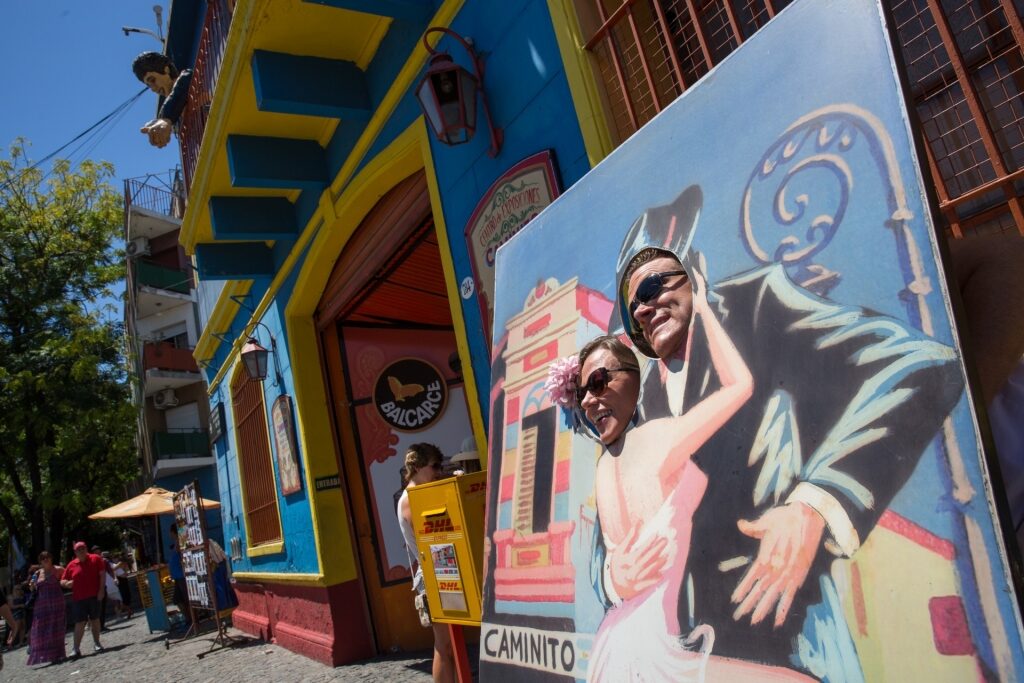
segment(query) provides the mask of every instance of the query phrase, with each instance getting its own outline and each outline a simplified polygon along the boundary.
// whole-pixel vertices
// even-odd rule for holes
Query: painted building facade
[[[153,485],[175,492],[195,479],[206,498],[216,500],[219,496],[215,461],[210,442],[208,388],[192,354],[202,331],[191,263],[178,241],[184,207],[184,188],[179,174],[169,173],[124,180],[127,269],[125,303],[126,340],[133,363],[131,376],[134,403],[137,410],[136,440],[141,468],[140,480],[134,482],[129,493],[134,495]],[[152,559],[166,557],[167,548],[156,549],[160,542],[151,523],[138,525]],[[212,512],[207,515],[207,528],[212,537],[222,543],[220,513]],[[160,519],[161,532],[166,539],[166,528],[173,519],[169,515]]]
[[[508,375],[492,378],[492,349],[479,244],[466,236],[498,181],[522,160],[549,151],[557,188],[568,189],[621,142],[789,3],[623,3],[558,0],[494,3],[471,0],[174,0],[167,50],[180,67],[194,67],[188,103],[177,130],[188,197],[179,240],[196,266],[203,331],[193,353],[208,382],[211,412],[224,417],[214,446],[225,536],[240,594],[235,625],[333,665],[430,643],[411,606],[407,564],[393,514],[403,447],[418,440],[434,441],[450,454],[470,435],[481,453],[502,449],[502,486],[489,494],[506,534],[494,560],[503,578],[485,599],[524,606],[541,595],[521,589],[534,567],[564,564],[568,545],[583,542],[594,501],[570,496],[566,481],[582,476],[567,459],[569,435],[537,388],[549,359],[562,355],[606,324],[610,301],[575,282],[542,282],[511,328],[494,330]],[[431,136],[413,94],[429,60],[422,36],[428,27],[446,27],[471,40],[485,67],[484,92],[504,142],[492,158],[484,120],[469,143],[449,148]],[[982,206],[954,200],[991,180],[985,175],[947,194],[953,232],[974,223],[1024,228],[1017,198]],[[417,399],[409,393],[440,381],[445,397],[422,424],[390,424],[382,405]],[[267,380],[250,381],[238,358],[250,336],[272,352]],[[961,158],[940,149],[949,135],[940,131],[934,137],[936,173],[942,187],[963,176]],[[570,605],[580,572],[537,589]],[[459,43],[435,33],[429,40],[467,68],[470,61]],[[1006,178],[1021,162],[1015,148],[999,162]],[[552,244],[570,255],[580,244]],[[928,117],[928,92],[918,110]],[[940,10],[931,25],[950,21]],[[948,65],[964,56],[951,48]]]

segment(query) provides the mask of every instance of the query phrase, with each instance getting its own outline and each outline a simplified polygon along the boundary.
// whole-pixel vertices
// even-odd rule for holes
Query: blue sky
[[[0,78],[0,140],[5,152],[14,139],[21,136],[31,141],[30,158],[41,159],[102,118],[142,88],[130,70],[131,61],[140,51],[161,49],[156,39],[142,34],[123,35],[121,25],[135,26],[155,30],[154,2],[119,0],[84,2],[77,0],[36,0],[29,2],[0,2],[0,24],[6,28],[0,47],[3,67]],[[94,139],[71,158],[78,161],[91,146],[88,157],[113,162],[118,179],[166,171],[179,163],[176,144],[160,150],[150,147],[138,128],[155,114],[156,94],[145,94],[98,141]],[[170,0],[162,0],[166,25]]]
[[[143,87],[130,70],[131,61],[141,51],[162,49],[155,38],[142,34],[123,35],[122,25],[156,30],[153,2],[120,0],[85,2],[78,0],[35,0],[28,2],[0,2],[0,26],[5,27],[5,35],[0,44],[0,93],[0,143],[6,158],[10,144],[20,136],[32,143],[27,153],[32,160],[40,160],[82,132],[137,93]],[[147,92],[116,120],[111,121],[76,152],[77,142],[59,156],[76,161],[88,158],[113,162],[116,176],[110,183],[120,192],[122,179],[153,173],[165,175],[179,163],[177,143],[160,150],[150,146],[138,128],[155,115],[157,96]],[[104,299],[99,305],[113,304],[105,313],[115,318],[121,317],[120,292],[115,292],[115,299]],[[170,0],[162,0],[165,27]]]

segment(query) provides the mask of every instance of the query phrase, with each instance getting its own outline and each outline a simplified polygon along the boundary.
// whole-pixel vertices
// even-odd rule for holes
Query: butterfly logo
[[[389,375],[387,379],[391,391],[394,397],[396,402],[402,402],[423,392],[425,388],[420,384],[413,383],[407,384],[403,384],[395,377]]]

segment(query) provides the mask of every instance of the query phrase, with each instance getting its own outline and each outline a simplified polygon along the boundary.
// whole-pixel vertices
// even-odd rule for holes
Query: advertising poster
[[[282,495],[287,495],[301,490],[301,477],[298,464],[294,421],[290,396],[281,395],[274,401],[271,411],[275,449],[277,458],[280,486]]]
[[[374,549],[378,554],[381,585],[389,585],[408,580],[411,572],[396,514],[396,506],[403,487],[401,472],[407,447],[418,442],[434,443],[447,455],[457,452],[462,441],[471,430],[462,379],[450,367],[450,357],[456,346],[453,333],[446,330],[398,330],[351,327],[343,329],[342,349],[351,372],[347,378],[352,398],[351,409],[359,450],[359,463],[365,480],[373,527]]]
[[[805,0],[791,5],[584,177],[497,251],[495,287],[489,478],[480,674],[483,680],[690,681],[1012,681],[1024,679],[1021,618],[955,324],[924,181],[880,8],[868,0]],[[576,368],[571,363],[590,342],[605,335]]]
[[[207,554],[205,529],[203,523],[198,486],[193,482],[173,494],[173,500],[178,538],[178,549],[181,554],[182,566],[185,576],[187,597],[192,606],[213,610],[213,600],[210,589],[211,579]]]

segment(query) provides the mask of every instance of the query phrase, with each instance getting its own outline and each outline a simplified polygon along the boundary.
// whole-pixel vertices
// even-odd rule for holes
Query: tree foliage
[[[107,182],[113,175],[112,165],[87,161],[75,168],[65,161],[55,161],[49,172],[30,166],[23,141],[12,144],[8,158],[0,159],[0,515],[9,533],[32,558],[43,548],[58,552],[70,536],[83,530],[89,514],[122,498],[125,483],[139,475],[133,440],[135,417],[125,370],[122,324],[104,318],[101,302],[124,277],[124,261],[114,246],[122,225],[122,199]]]

